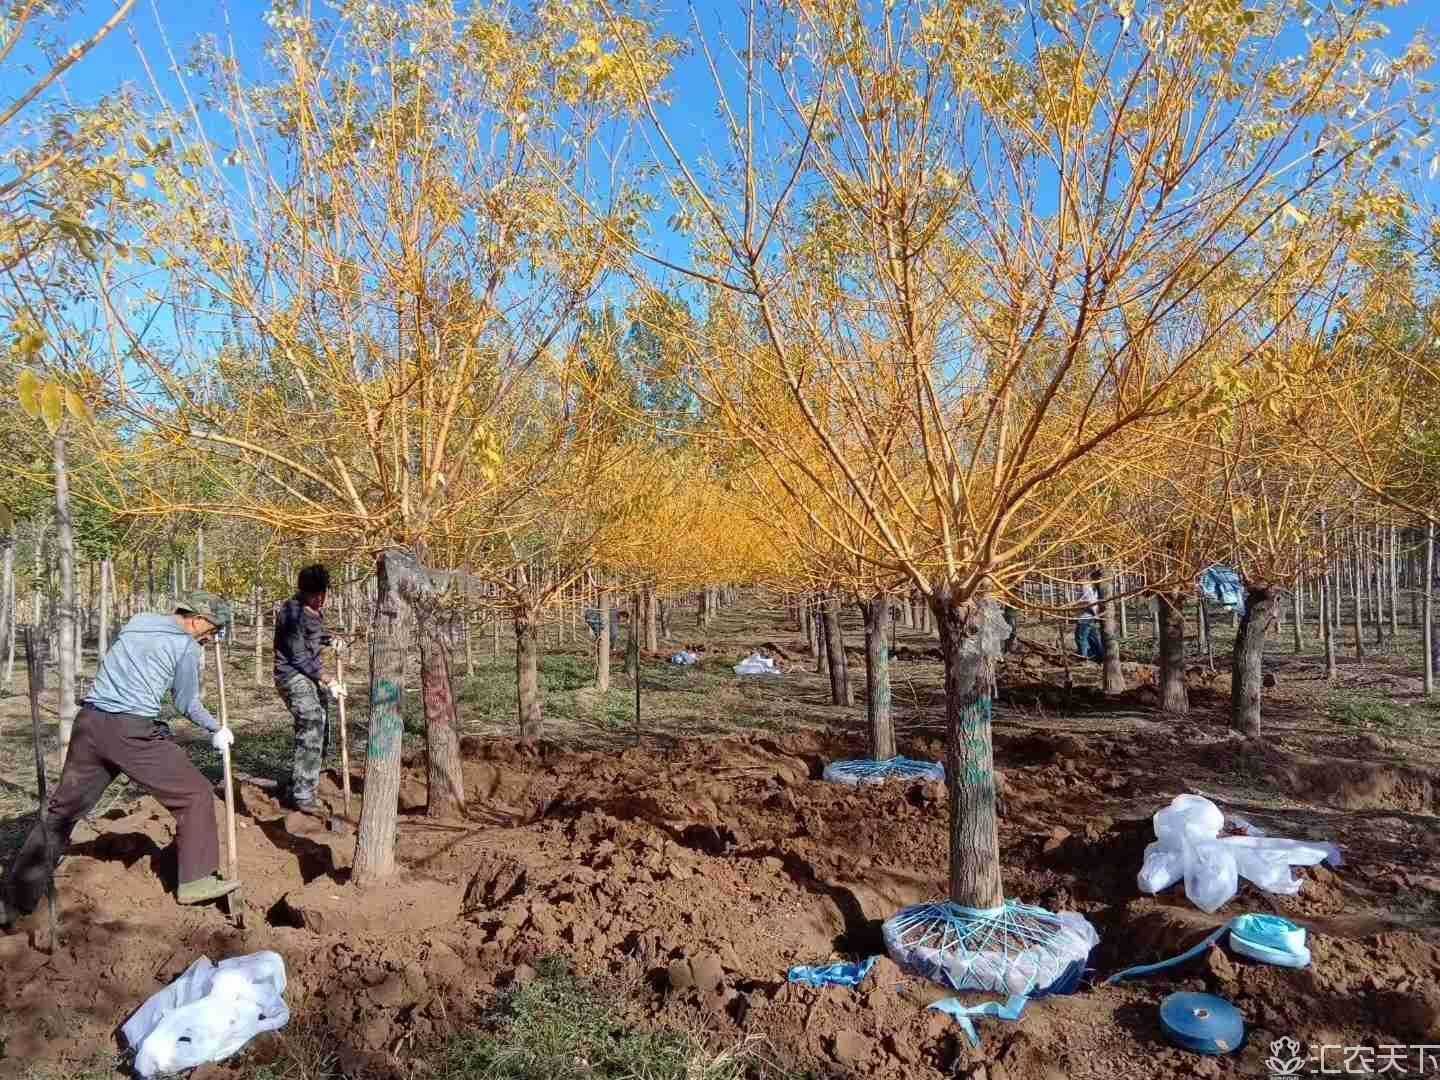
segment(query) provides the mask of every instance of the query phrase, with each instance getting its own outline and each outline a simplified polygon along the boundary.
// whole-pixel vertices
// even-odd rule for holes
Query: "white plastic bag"
[[[1331,856],[1333,845],[1278,838],[1247,836],[1224,837],[1219,841],[1233,852],[1240,876],[1269,892],[1284,895],[1296,895],[1303,884],[1291,873],[1291,867],[1317,865]]]
[[[1224,815],[1216,805],[1205,797],[1190,795],[1179,795],[1169,805],[1152,816],[1156,837],[1161,844],[1173,849],[1179,849],[1184,842],[1194,843],[1217,838],[1224,824]]]
[[[670,664],[678,666],[692,666],[698,663],[699,658],[697,654],[688,650],[682,650],[674,654],[670,659]]]
[[[1205,913],[1213,913],[1234,897],[1238,889],[1238,869],[1234,852],[1216,840],[1187,845],[1185,856],[1185,892],[1188,899]]]
[[[266,951],[222,961],[217,967],[201,956],[177,981],[151,997],[121,1029],[129,1045],[137,1051],[135,1070],[143,1077],[174,1072],[230,1057],[261,1032],[278,1029],[287,1023],[290,1015],[283,997],[286,984],[284,961],[277,953]]]
[[[776,667],[773,659],[756,652],[747,657],[734,667],[736,675],[779,675],[780,673]]]
[[[1173,885],[1184,877],[1185,861],[1183,851],[1168,848],[1157,841],[1148,845],[1145,850],[1141,869],[1137,876],[1137,884],[1142,892],[1153,895]]]

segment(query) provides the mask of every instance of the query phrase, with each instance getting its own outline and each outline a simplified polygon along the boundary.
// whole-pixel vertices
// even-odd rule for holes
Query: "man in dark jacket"
[[[320,650],[331,646],[342,652],[345,644],[325,630],[323,613],[330,577],[324,565],[314,564],[299,571],[296,595],[283,603],[276,618],[274,637],[274,679],[276,688],[293,717],[295,738],[290,800],[295,809],[312,812],[320,809],[316,796],[328,735],[328,705],[344,693],[344,687],[324,675]]]

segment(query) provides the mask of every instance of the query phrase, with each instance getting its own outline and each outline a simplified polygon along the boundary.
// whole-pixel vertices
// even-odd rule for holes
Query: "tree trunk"
[[[263,648],[264,628],[263,605],[261,585],[257,581],[252,590],[254,630],[255,635],[253,645],[254,673],[254,684],[257,688],[263,685]]]
[[[1355,655],[1357,660],[1363,660],[1365,656],[1365,648],[1363,638],[1363,613],[1361,556],[1357,538],[1354,543],[1352,565],[1352,585],[1354,592],[1352,611],[1352,628],[1354,635]]]
[[[1121,641],[1128,639],[1129,633],[1126,587],[1123,575],[1118,575],[1114,582],[1114,589],[1119,595],[1116,605],[1118,609],[1119,625],[1119,637]]]
[[[1413,555],[1407,555],[1407,569],[1410,603],[1410,624],[1412,628],[1420,625],[1419,613],[1420,591],[1418,583],[1419,575],[1419,556]]]
[[[402,766],[403,719],[402,714],[405,656],[404,628],[410,611],[396,579],[408,570],[398,552],[386,551],[377,558],[377,604],[371,639],[371,660],[370,713],[364,788],[352,878],[361,887],[391,877],[395,871],[394,847]]]
[[[1231,697],[1231,726],[1249,737],[1258,737],[1260,733],[1262,691],[1262,663],[1266,628],[1280,596],[1273,589],[1246,584],[1246,609],[1235,641],[1232,664]]]
[[[1426,535],[1423,605],[1424,692],[1427,697],[1433,695],[1435,688],[1436,666],[1434,660],[1434,647],[1436,638],[1433,622],[1433,583],[1435,571],[1435,525],[1427,522]]]
[[[113,572],[111,559],[106,558],[101,561],[99,606],[97,632],[97,671],[100,662],[108,649],[111,618],[111,609],[109,584]]]
[[[657,603],[659,626],[659,634],[662,640],[668,640],[672,637],[670,624],[671,604],[670,599],[659,599]]]
[[[1166,714],[1185,715],[1189,712],[1188,694],[1185,677],[1185,636],[1184,595],[1180,593],[1156,595],[1156,607],[1159,624],[1158,648],[1161,707]]]
[[[833,705],[848,706],[853,704],[853,695],[850,683],[843,635],[839,621],[839,601],[833,597],[827,597],[824,608],[824,624],[826,639],[826,647]]]
[[[521,739],[540,738],[543,726],[543,717],[538,678],[539,652],[537,614],[527,603],[517,602],[512,614],[516,644],[517,708]]]
[[[58,652],[60,763],[62,768],[67,756],[76,712],[76,680],[79,664],[76,618],[75,553],[70,509],[65,437],[62,432],[55,435],[53,442],[53,456],[57,525],[57,549],[60,571],[60,587]]]
[[[865,627],[867,708],[871,758],[878,761],[887,760],[896,756],[896,751],[891,702],[889,659],[887,643],[891,621],[890,599],[882,594],[860,605]]]
[[[949,896],[954,903],[973,909],[994,910],[1004,903],[998,843],[997,787],[994,769],[991,730],[991,678],[989,668],[997,656],[982,656],[976,636],[988,601],[962,602],[945,592],[937,595],[932,605],[944,660],[947,727],[947,782],[949,789]]]
[[[1104,654],[1102,673],[1102,691],[1106,694],[1118,694],[1124,692],[1125,684],[1121,666],[1119,640],[1116,631],[1116,605],[1113,599],[1114,589],[1112,582],[1103,579],[1095,583],[1099,600],[1101,637]]]
[[[697,595],[697,627],[702,629],[707,625],[708,619],[708,614],[709,592],[708,588],[702,588]]]
[[[1303,622],[1303,587],[1301,579],[1297,577],[1292,597],[1293,645],[1294,652],[1298,655],[1303,652],[1304,645]]]
[[[825,673],[827,669],[828,643],[825,622],[825,597],[821,594],[816,596],[814,615],[816,642],[815,656],[816,662],[815,671],[818,675]]]
[[[452,819],[464,816],[465,798],[456,712],[443,622],[436,612],[417,607],[417,624],[421,656],[421,682],[426,730],[427,776],[427,817]]]
[[[657,598],[653,588],[647,588],[644,592],[645,644],[646,650],[652,654],[657,653],[660,647],[659,643]]]
[[[818,656],[818,637],[816,631],[813,607],[813,603],[810,597],[807,595],[802,597],[801,606],[802,629],[806,640],[806,646],[812,658]]]
[[[196,588],[201,590],[205,588],[205,540],[204,527],[199,526],[196,533]]]
[[[1390,526],[1390,559],[1385,560],[1385,571],[1390,579],[1390,638],[1392,642],[1400,640],[1400,530],[1394,526]]]
[[[7,695],[13,690],[13,664],[18,624],[18,611],[16,603],[16,586],[14,568],[15,540],[13,535],[0,542],[0,546],[3,550],[3,557],[0,561],[0,631],[0,658],[3,658],[4,668],[3,678],[0,678],[0,687]]]
[[[596,687],[602,693],[609,692],[611,679],[610,664],[611,640],[611,602],[609,590],[601,587],[598,591],[598,605],[600,621],[600,627],[597,637],[596,653],[597,657],[596,676]]]

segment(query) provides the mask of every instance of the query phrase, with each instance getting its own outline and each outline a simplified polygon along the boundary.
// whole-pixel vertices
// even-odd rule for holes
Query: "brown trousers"
[[[122,772],[148,791],[177,818],[178,882],[192,882],[216,871],[220,862],[212,786],[169,737],[169,728],[155,720],[83,707],[75,719],[68,755],[59,782],[48,803],[4,877],[2,897],[20,913],[31,913],[44,895],[48,876],[63,856],[75,823],[93,809],[111,782]],[[46,859],[47,839],[51,861]]]

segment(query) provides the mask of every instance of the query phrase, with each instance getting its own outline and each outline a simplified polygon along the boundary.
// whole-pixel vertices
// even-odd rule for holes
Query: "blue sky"
[[[170,50],[182,64],[192,44],[204,33],[232,39],[235,51],[251,78],[265,76],[264,48],[267,32],[263,17],[270,5],[268,0],[139,0],[126,23],[62,80],[51,96],[63,95],[80,105],[129,84],[148,94],[151,87],[146,62],[173,104],[179,104],[178,82],[171,70]],[[723,123],[715,114],[714,87],[702,56],[696,52],[682,63],[672,83],[675,103],[666,110],[666,123],[688,158],[695,159],[707,146],[723,144]],[[1383,14],[1393,33],[1385,48],[1396,51],[1418,30],[1440,31],[1440,1],[1414,0],[1406,6]],[[713,43],[718,29],[738,36],[743,32],[744,5],[730,0],[719,3],[701,1],[695,5]],[[68,43],[86,36],[113,11],[112,0],[92,0],[87,9],[68,26],[63,36]],[[661,253],[685,262],[683,239],[665,234],[664,222],[668,209],[655,217]],[[679,37],[690,38],[690,8],[678,7],[666,18],[666,29]],[[1297,32],[1292,46],[1298,50],[1303,44]],[[316,11],[328,10],[325,4],[315,4]]]

